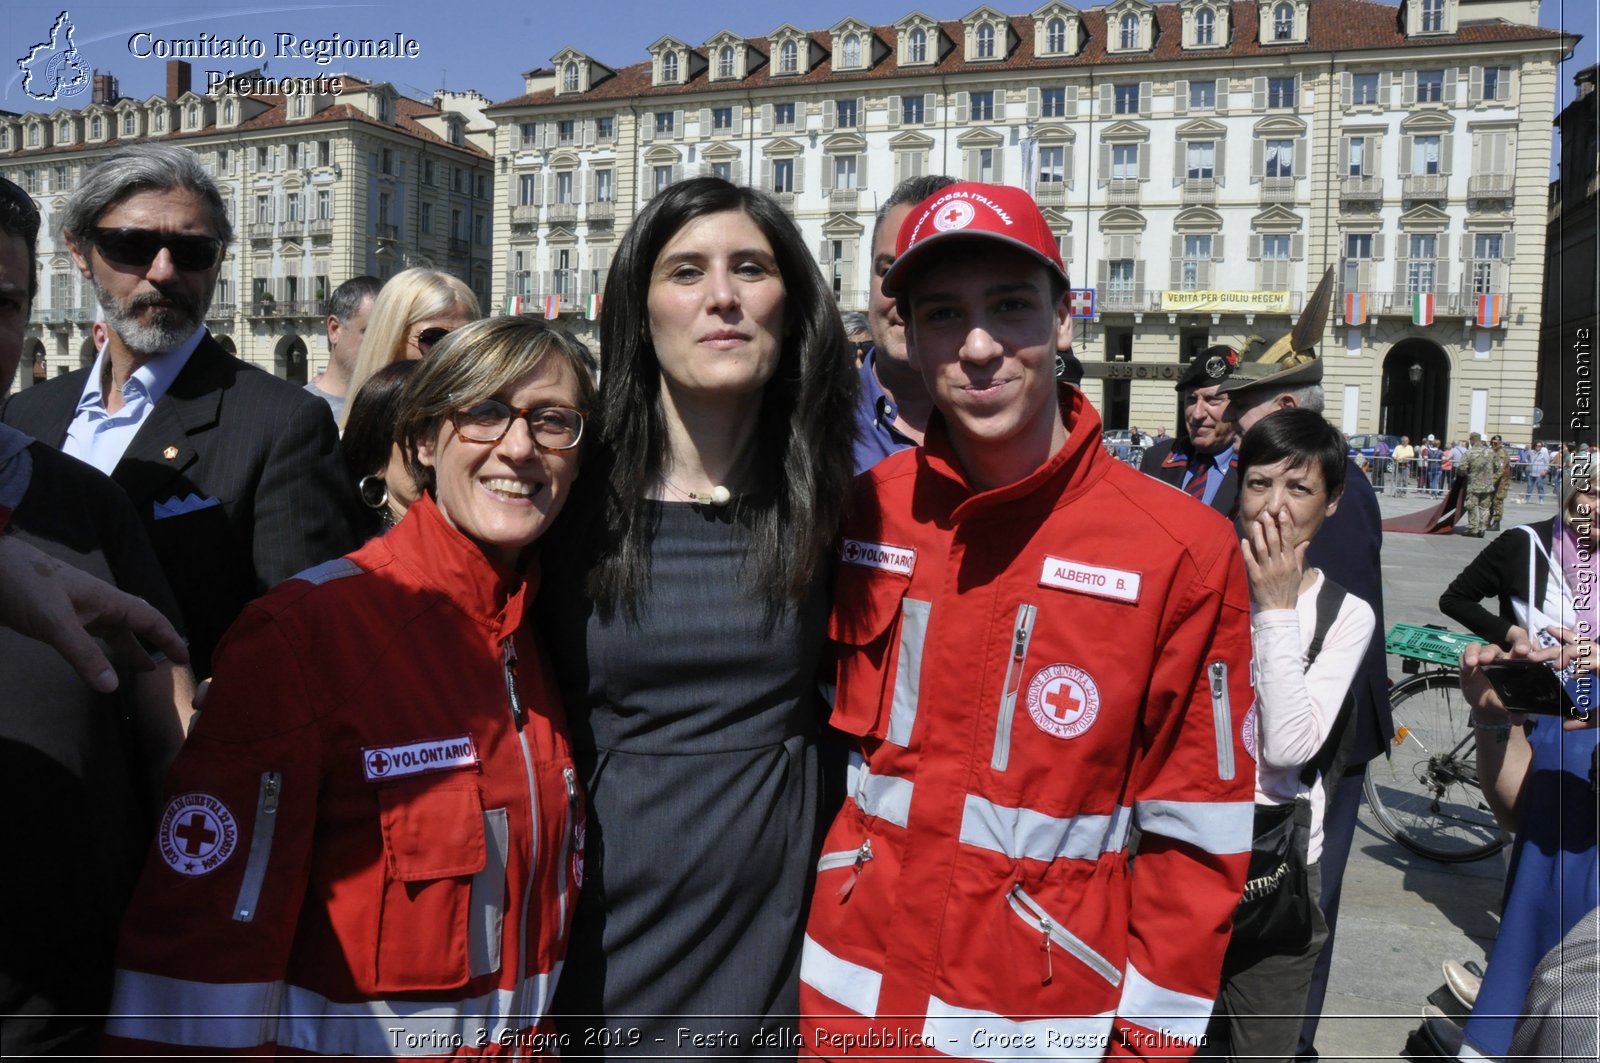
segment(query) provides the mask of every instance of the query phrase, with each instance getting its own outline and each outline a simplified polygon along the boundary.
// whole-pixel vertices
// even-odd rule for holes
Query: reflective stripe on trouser
[[[313,991],[281,983],[203,983],[126,970],[116,971],[112,1014],[105,1030],[111,1036],[193,1047],[250,1048],[270,1043],[326,1055],[342,1054],[380,1056],[412,1053],[437,1055],[452,1044],[469,1048],[498,1043],[504,1034],[537,1026],[546,1012],[561,966],[558,962],[551,972],[527,976],[519,990],[499,989],[457,1001],[392,1001],[334,1002]]]
[[[1033,859],[1047,862],[1060,858],[1095,860],[1103,853],[1120,851],[1125,847],[1129,832],[1131,809],[1119,805],[1112,815],[1082,815],[1056,818],[1031,809],[999,805],[970,793],[966,797],[960,833],[960,842],[1001,853],[1013,859]]]
[[[997,1013],[961,1007],[930,996],[922,1034],[942,1053],[963,1058],[983,1060],[1103,1058],[1108,1050],[1113,1017],[1109,1012],[1096,1015],[1022,1020],[1011,1019]]]
[[[881,973],[836,956],[807,934],[804,939],[800,977],[801,981],[826,997],[859,1015],[871,1018],[876,1015],[882,980]]]
[[[1144,976],[1129,962],[1126,967],[1123,991],[1116,1012],[1117,1017],[1125,1022],[1166,1035],[1170,1039],[1196,1045],[1200,1043],[1211,1017],[1214,1001],[1210,998],[1191,995],[1159,985]]]
[[[1216,855],[1229,855],[1250,851],[1254,812],[1254,800],[1238,802],[1206,802],[1147,800],[1135,802],[1135,820],[1141,832],[1161,835]]]

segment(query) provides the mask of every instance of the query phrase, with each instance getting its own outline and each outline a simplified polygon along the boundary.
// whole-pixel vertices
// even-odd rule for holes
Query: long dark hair
[[[602,358],[601,399],[604,426],[589,477],[578,482],[589,491],[587,544],[594,551],[588,589],[604,614],[620,605],[634,614],[647,586],[649,547],[656,529],[642,500],[658,484],[668,446],[660,392],[660,370],[645,309],[653,269],[663,247],[690,221],[713,214],[739,210],[753,221],[771,244],[785,288],[783,344],[776,371],[763,389],[756,438],[761,482],[773,488],[745,501],[754,532],[755,571],[770,608],[802,600],[825,569],[852,474],[857,375],[836,306],[794,221],[771,199],[760,192],[708,176],[674,184],[649,201],[624,236],[607,279],[600,320]]]

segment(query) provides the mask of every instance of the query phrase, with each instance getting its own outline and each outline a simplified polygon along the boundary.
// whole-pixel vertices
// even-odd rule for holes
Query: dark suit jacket
[[[213,649],[245,604],[287,577],[359,546],[359,503],[338,451],[338,434],[327,405],[308,393],[225,352],[208,333],[139,430],[111,476],[129,496],[146,527],[183,614],[197,676],[209,676]],[[0,408],[0,419],[56,448],[62,446],[90,369],[80,369],[22,391]],[[156,505],[194,494],[221,504],[158,519]]]
[[[1328,577],[1368,603],[1374,611],[1376,627],[1365,658],[1351,689],[1356,698],[1354,730],[1347,740],[1344,763],[1351,767],[1369,761],[1385,750],[1394,730],[1388,694],[1381,560],[1382,531],[1377,499],[1369,480],[1353,461],[1348,461],[1344,494],[1334,515],[1328,519],[1308,548],[1307,563],[1321,569]]]
[[[1546,549],[1534,557],[1536,587],[1531,594],[1526,586],[1530,544],[1526,533],[1513,527],[1486,546],[1450,584],[1439,600],[1439,608],[1447,616],[1463,624],[1476,635],[1506,646],[1508,631],[1515,622],[1510,598],[1519,597],[1553,614],[1559,612],[1559,603],[1545,602],[1549,576],[1548,552],[1553,549],[1555,517],[1527,525]],[[1490,596],[1498,599],[1499,613],[1492,613],[1479,603]]]
[[[1185,474],[1188,468],[1188,440],[1169,439],[1156,444],[1146,450],[1141,462],[1141,472],[1177,487],[1182,487]],[[1236,459],[1227,471],[1211,504],[1211,508],[1231,519],[1236,515],[1239,493],[1239,476]]]

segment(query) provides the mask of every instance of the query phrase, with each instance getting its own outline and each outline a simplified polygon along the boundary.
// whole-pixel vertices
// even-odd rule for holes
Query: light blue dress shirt
[[[101,384],[107,376],[107,347],[102,346],[92,367],[62,447],[63,451],[110,475],[145,421],[192,356],[205,332],[203,325],[174,350],[152,357],[132,373],[122,388],[123,405],[114,415],[107,411]]]

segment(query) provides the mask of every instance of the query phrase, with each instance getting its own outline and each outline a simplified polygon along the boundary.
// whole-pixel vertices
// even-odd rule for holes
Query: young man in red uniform
[[[1239,738],[1250,699],[1248,593],[1240,553],[1228,521],[1199,502],[1114,460],[1101,445],[1101,421],[1080,390],[1053,380],[1054,353],[1071,343],[1068,283],[1053,237],[1032,198],[1016,188],[961,183],[933,196],[905,220],[885,286],[901,301],[912,354],[937,407],[923,447],[894,454],[859,479],[844,530],[831,634],[839,656],[833,724],[856,738],[849,797],[824,846],[802,963],[801,1021],[809,1052],[818,1056],[935,1055],[969,1058],[1164,1056],[1193,1052],[1207,1025],[1250,845],[1253,769]]]

